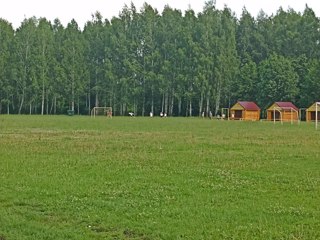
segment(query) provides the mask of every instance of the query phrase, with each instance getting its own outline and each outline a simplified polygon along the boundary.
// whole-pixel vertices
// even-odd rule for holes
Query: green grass
[[[319,148],[320,132],[314,131],[314,125],[304,123],[297,125],[261,122],[211,121],[206,119],[188,118],[127,118],[116,117],[112,119],[100,118],[56,116],[0,116],[0,240],[49,239],[145,239],[320,239],[320,152]]]

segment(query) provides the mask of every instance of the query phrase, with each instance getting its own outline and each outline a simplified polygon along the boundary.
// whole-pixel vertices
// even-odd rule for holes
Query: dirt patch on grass
[[[123,231],[123,233],[125,237],[125,238],[130,239],[135,239],[147,240],[151,239],[149,238],[143,234],[139,233],[136,232],[132,230],[127,229]]]

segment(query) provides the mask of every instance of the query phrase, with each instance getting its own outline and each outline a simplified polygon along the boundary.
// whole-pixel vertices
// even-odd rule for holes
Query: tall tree
[[[305,9],[301,17],[297,31],[299,32],[299,43],[298,41],[299,46],[297,46],[299,55],[304,55],[308,58],[319,58],[320,56],[319,43],[320,45],[320,32],[319,30],[320,20],[315,14],[313,10],[306,5]]]
[[[182,61],[184,61],[182,54],[181,54],[183,46],[182,38],[183,34],[183,19],[182,14],[180,11],[173,9],[167,5],[163,10],[159,25],[160,25],[157,36],[157,44],[160,56],[159,55],[160,66],[158,70],[159,74],[154,76],[153,78],[152,97],[157,92],[155,86],[157,86],[161,95],[161,105],[160,110],[164,112],[168,112],[169,115],[173,115],[175,100],[178,100],[178,115],[181,115],[181,103],[183,95],[182,86],[179,76],[181,76],[182,70]]]
[[[3,104],[6,104],[8,114],[10,111],[10,100],[13,93],[13,78],[12,74],[13,74],[12,70],[14,66],[13,65],[12,56],[13,48],[12,44],[14,40],[14,31],[11,24],[4,19],[0,19],[0,115],[2,112],[2,108]]]
[[[269,57],[269,56],[273,51],[274,41],[272,33],[273,29],[272,22],[273,19],[266,14],[263,10],[261,10],[258,15],[256,21],[257,32],[256,33],[254,37],[255,55],[256,56],[252,59],[257,65],[262,61]]]
[[[282,56],[274,54],[267,59],[262,62],[259,67],[259,82],[258,86],[259,96],[259,104],[265,108],[270,104],[275,101],[294,101],[298,93],[297,82],[298,84],[298,76],[295,71],[290,60]]]
[[[50,84],[52,91],[52,98],[51,102],[52,102],[50,109],[50,113],[56,114],[59,113],[65,113],[68,107],[68,96],[65,92],[65,88],[66,80],[67,79],[65,70],[63,66],[64,52],[63,45],[65,38],[65,30],[59,19],[54,19],[53,29],[54,45],[53,43],[54,52],[52,62],[52,72],[50,80]]]
[[[37,19],[33,17],[33,18],[26,19],[23,21],[21,26],[17,29],[15,37],[15,43],[14,47],[16,64],[16,83],[18,98],[18,105],[19,103],[18,114],[21,113],[27,99],[30,107],[29,111],[31,115],[32,109],[32,104],[36,96],[33,91],[36,84],[35,83],[36,79],[35,74],[35,51],[34,51],[36,39]]]
[[[190,10],[186,11],[184,19],[183,38],[182,36],[183,45],[183,49],[181,52],[181,54],[184,59],[182,63],[183,65],[183,73],[182,71],[183,76],[182,80],[184,81],[184,89],[185,93],[184,96],[187,102],[186,105],[186,116],[193,116],[194,108],[194,99],[196,95],[196,89],[195,85],[198,72],[197,59],[198,51],[199,51],[197,42],[195,38],[195,32],[197,20],[194,11],[190,9]]]
[[[156,9],[153,9],[151,5],[145,3],[140,15],[139,22],[138,26],[142,28],[138,38],[136,38],[138,41],[137,58],[140,59],[138,68],[135,74],[138,78],[140,83],[141,89],[141,113],[144,117],[146,110],[146,106],[150,105],[150,111],[154,113],[154,80],[158,78],[159,70],[157,67],[159,64],[159,50],[157,47],[157,40],[156,38],[158,34],[157,30],[160,24],[159,19],[160,17]],[[167,112],[168,108],[168,100],[167,102],[168,93],[166,93],[165,110],[163,111]],[[151,104],[149,104],[147,104],[147,99],[150,99]],[[151,96],[148,94],[151,93]]]
[[[133,96],[136,94],[137,90],[135,70],[136,61],[133,57],[132,44],[132,11],[129,7],[125,5],[120,14],[119,18],[113,18],[111,22],[111,30],[112,34],[111,39],[111,43],[113,47],[112,62],[114,65],[113,69],[116,76],[117,76],[116,87],[115,86],[116,92],[117,106],[114,107],[119,106],[119,111],[120,115],[123,115],[130,111],[137,113],[136,104],[134,101]]]
[[[301,91],[303,95],[304,98],[300,100],[301,107],[302,106],[308,106],[314,102],[316,101],[320,101],[319,93],[320,85],[320,61],[317,59],[312,59],[308,65],[307,70],[307,74],[305,80],[301,85]]]
[[[308,60],[308,58],[304,55],[300,55],[302,56],[298,56],[291,59],[292,66],[294,70],[298,77],[298,81],[297,86],[299,90],[299,93],[296,98],[297,103],[296,104],[300,107],[304,107],[309,105],[310,103],[306,100],[309,99],[310,94],[309,90],[311,90],[305,87],[308,85],[308,76],[309,66],[312,61]]]
[[[295,56],[298,52],[300,48],[299,35],[298,28],[299,30],[300,15],[292,9],[285,11],[281,8],[280,8],[277,13],[274,17],[272,21],[273,28],[272,35],[273,43],[271,47],[279,54],[287,57],[291,57]]]
[[[237,50],[240,60],[245,64],[249,58],[257,64],[266,58],[268,52],[267,47],[268,49],[267,42],[269,38],[268,35],[270,23],[268,18],[263,11],[260,11],[257,20],[248,12],[246,8],[244,8],[236,28],[236,36]]]
[[[85,42],[82,34],[75,20],[72,20],[68,25],[65,31],[65,38],[63,42],[63,56],[62,63],[65,73],[65,82],[66,96],[69,96],[70,110],[74,112],[75,110],[75,104],[77,101],[77,111],[80,115],[80,97],[84,95],[87,71],[85,65],[84,52],[85,46]]]
[[[93,20],[87,23],[84,29],[84,36],[87,42],[86,51],[86,61],[89,68],[89,78],[90,80],[88,84],[89,88],[88,93],[88,109],[90,112],[91,104],[91,94],[92,90],[94,94],[94,106],[99,107],[101,99],[105,96],[106,92],[105,82],[105,68],[105,45],[106,39],[103,20],[101,15],[98,11],[92,16]]]
[[[51,23],[44,18],[40,18],[37,28],[35,41],[36,41],[35,55],[36,63],[36,77],[38,80],[38,85],[39,83],[38,89],[41,89],[41,115],[43,115],[46,108],[46,114],[50,113],[49,112],[49,94],[50,89],[49,86],[50,78],[52,73],[51,69],[52,65],[51,64],[53,60],[53,50],[54,52],[53,45],[54,41],[52,27]],[[45,105],[45,100],[47,104]]]
[[[248,57],[255,59],[255,53],[256,55],[254,44],[255,38],[254,40],[256,33],[257,35],[255,20],[247,10],[245,7],[242,12],[242,14],[238,24],[236,33],[237,41],[237,50],[241,61],[245,61]]]
[[[226,106],[231,107],[231,100],[233,96],[231,89],[232,85],[237,84],[237,80],[239,71],[239,61],[236,48],[236,35],[235,31],[236,27],[236,19],[232,14],[229,8],[225,7],[222,13],[221,20],[221,24],[220,35],[221,33],[220,42],[220,49],[218,57],[217,74],[221,90],[221,104],[219,102],[217,97],[215,113],[217,113],[221,105],[225,105]]]
[[[198,52],[198,59],[201,73],[203,76],[202,78],[209,82],[207,83],[206,100],[206,112],[211,111],[215,102],[216,102],[217,98],[220,104],[220,90],[217,91],[218,86],[217,65],[217,56],[219,48],[219,25],[221,24],[219,16],[220,15],[219,11],[215,9],[214,1],[211,1],[211,3],[207,3],[203,11],[199,16],[199,36],[200,52]]]
[[[238,77],[237,82],[234,82],[232,90],[234,93],[234,100],[236,100],[255,101],[257,96],[256,92],[257,90],[258,76],[258,72],[256,64],[250,58],[248,59],[243,61],[239,70],[240,72]]]

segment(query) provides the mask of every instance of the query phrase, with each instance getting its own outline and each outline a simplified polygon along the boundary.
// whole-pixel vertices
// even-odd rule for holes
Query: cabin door
[[[280,120],[280,112],[276,111],[275,114],[275,118],[276,120]],[[272,110],[271,115],[272,121],[274,118],[274,110],[273,112]]]
[[[238,119],[242,118],[242,112],[244,111],[240,110],[235,110],[235,118]]]

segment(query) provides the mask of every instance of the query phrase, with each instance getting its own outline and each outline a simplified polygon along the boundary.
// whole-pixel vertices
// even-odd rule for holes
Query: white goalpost
[[[293,113],[297,114],[297,121],[299,125],[300,121],[299,119],[300,119],[299,113],[300,112],[295,109],[291,107],[290,106],[291,116],[291,123],[292,125],[294,120],[293,117]]]
[[[94,107],[93,109],[92,107],[91,113],[91,117],[101,116],[105,116],[111,118],[112,118],[112,107]]]
[[[280,120],[282,125],[283,123],[283,112],[281,111],[285,110],[283,111],[288,111],[289,109],[290,113],[290,119],[291,117],[290,121],[292,125],[294,121],[297,121],[299,125],[300,121],[300,119],[299,115],[300,117],[299,111],[298,111],[295,109],[291,107],[286,107],[282,108],[278,107],[274,107],[273,110],[273,118],[274,124],[276,121],[276,111],[280,113],[279,114]],[[294,112],[297,116],[297,120],[294,119]]]
[[[228,108],[222,108],[221,111],[221,117],[222,119],[226,119],[229,120],[230,118],[230,109]]]
[[[282,109],[278,107],[274,107],[273,110],[273,121],[275,125],[276,121],[276,111],[279,112],[279,113],[281,124],[283,124],[282,111],[281,112]]]

